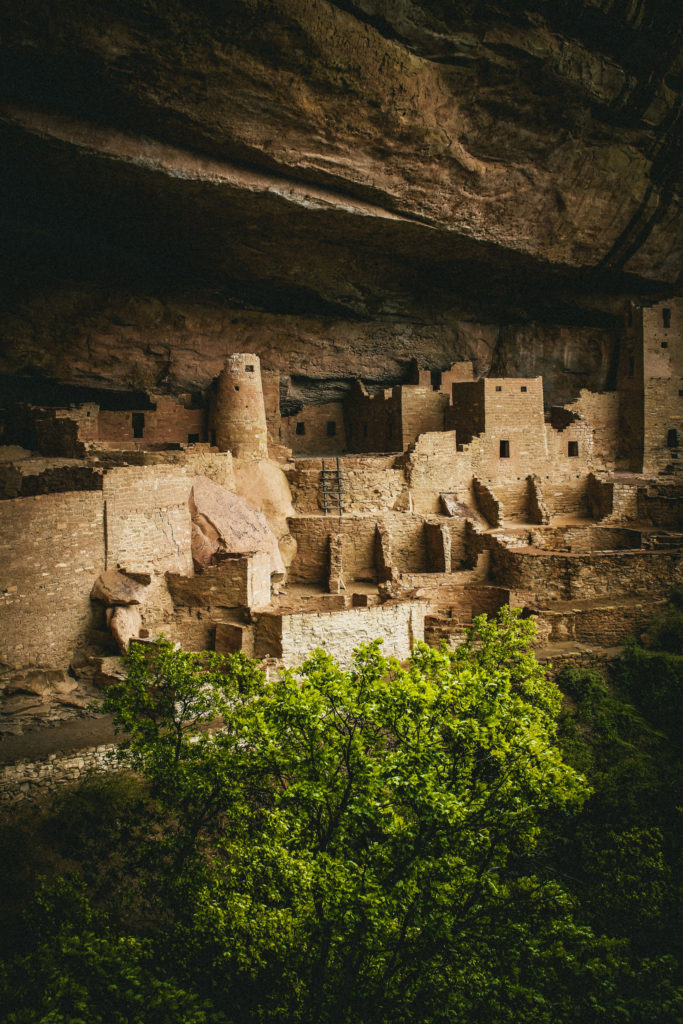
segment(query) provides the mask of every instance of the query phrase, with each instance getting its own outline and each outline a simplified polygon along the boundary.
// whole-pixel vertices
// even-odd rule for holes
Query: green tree
[[[122,748],[143,784],[126,790],[114,787],[112,822],[98,802],[98,783],[60,804],[52,828],[61,837],[62,855],[78,863],[88,892],[77,888],[66,905],[60,887],[40,891],[27,913],[26,939],[4,969],[0,1005],[14,1008],[7,1021],[161,1021],[174,1018],[218,1023],[423,1024],[598,1024],[663,1024],[676,1019],[682,1005],[667,955],[631,957],[628,935],[596,936],[581,905],[581,887],[568,884],[549,837],[565,848],[572,830],[565,822],[583,806],[589,788],[578,770],[565,764],[555,735],[561,696],[529,649],[535,627],[506,608],[494,623],[481,616],[455,652],[418,645],[405,665],[382,656],[379,642],[359,647],[347,672],[322,651],[313,652],[301,668],[267,680],[257,665],[240,655],[184,654],[165,641],[130,652],[127,681],[107,691],[106,706],[127,736]],[[624,830],[606,868],[630,885],[634,861],[648,861],[654,877],[631,893],[628,913],[647,922],[651,901],[663,892],[656,832],[645,822],[640,830]],[[595,679],[580,701],[603,701],[603,686]],[[111,972],[116,988],[110,996],[105,981]],[[605,737],[614,727],[605,715]]]
[[[137,647],[130,656],[127,682],[110,690],[105,704],[128,733],[132,764],[145,775],[161,810],[154,848],[163,861],[163,901],[173,909],[167,946],[219,1008],[244,1020],[469,1020],[497,994],[500,1020],[550,1020],[559,980],[538,950],[538,932],[524,931],[524,914],[553,906],[568,944],[581,946],[564,894],[516,871],[516,864],[534,849],[546,811],[579,807],[587,791],[583,778],[563,762],[554,739],[560,695],[529,650],[533,626],[506,610],[497,623],[478,618],[467,642],[454,652],[418,645],[406,666],[382,656],[378,642],[360,647],[347,673],[322,651],[315,651],[298,671],[287,671],[268,682],[254,664],[241,657],[183,654],[162,641],[151,655]],[[502,969],[505,930],[515,945],[508,982]],[[219,731],[204,728],[220,719]]]

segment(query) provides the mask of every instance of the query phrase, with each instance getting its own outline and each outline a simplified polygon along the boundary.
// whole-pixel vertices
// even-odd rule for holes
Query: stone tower
[[[674,297],[648,307],[631,307],[622,340],[617,384],[620,397],[620,426],[621,454],[628,468],[636,472],[648,474],[679,473],[683,470],[683,299]]]
[[[238,353],[228,357],[224,368],[218,379],[215,415],[216,443],[221,452],[230,450],[235,457],[246,459],[268,458],[266,418],[259,357],[252,354]]]

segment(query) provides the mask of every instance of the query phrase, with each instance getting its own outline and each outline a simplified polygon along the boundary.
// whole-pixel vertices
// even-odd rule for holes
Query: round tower
[[[228,357],[225,366],[218,379],[215,416],[216,444],[221,451],[231,451],[236,458],[254,459],[267,458],[267,429],[259,357],[252,354],[237,353]]]

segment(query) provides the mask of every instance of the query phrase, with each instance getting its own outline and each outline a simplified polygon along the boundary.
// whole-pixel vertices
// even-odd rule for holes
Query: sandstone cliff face
[[[670,0],[577,0],[447,4],[433,0],[234,0],[230,4],[161,0],[133,3],[92,0],[54,4],[29,0],[2,15],[0,124],[5,152],[2,254],[9,287],[2,318],[0,372],[92,386],[179,389],[206,386],[229,351],[249,350],[290,377],[293,398],[330,398],[357,373],[380,385],[403,378],[411,356],[436,369],[458,358],[473,358],[479,371],[544,372],[553,398],[571,396],[582,386],[606,386],[613,361],[617,318],[626,295],[664,295],[676,288],[683,248],[680,202],[681,20]],[[571,343],[562,328],[581,327]]]

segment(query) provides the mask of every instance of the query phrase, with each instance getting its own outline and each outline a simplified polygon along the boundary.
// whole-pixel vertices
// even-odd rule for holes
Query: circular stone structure
[[[228,357],[225,366],[218,379],[215,421],[217,446],[222,451],[231,451],[235,457],[246,459],[268,458],[266,416],[261,377],[259,357],[253,354],[238,353]]]

